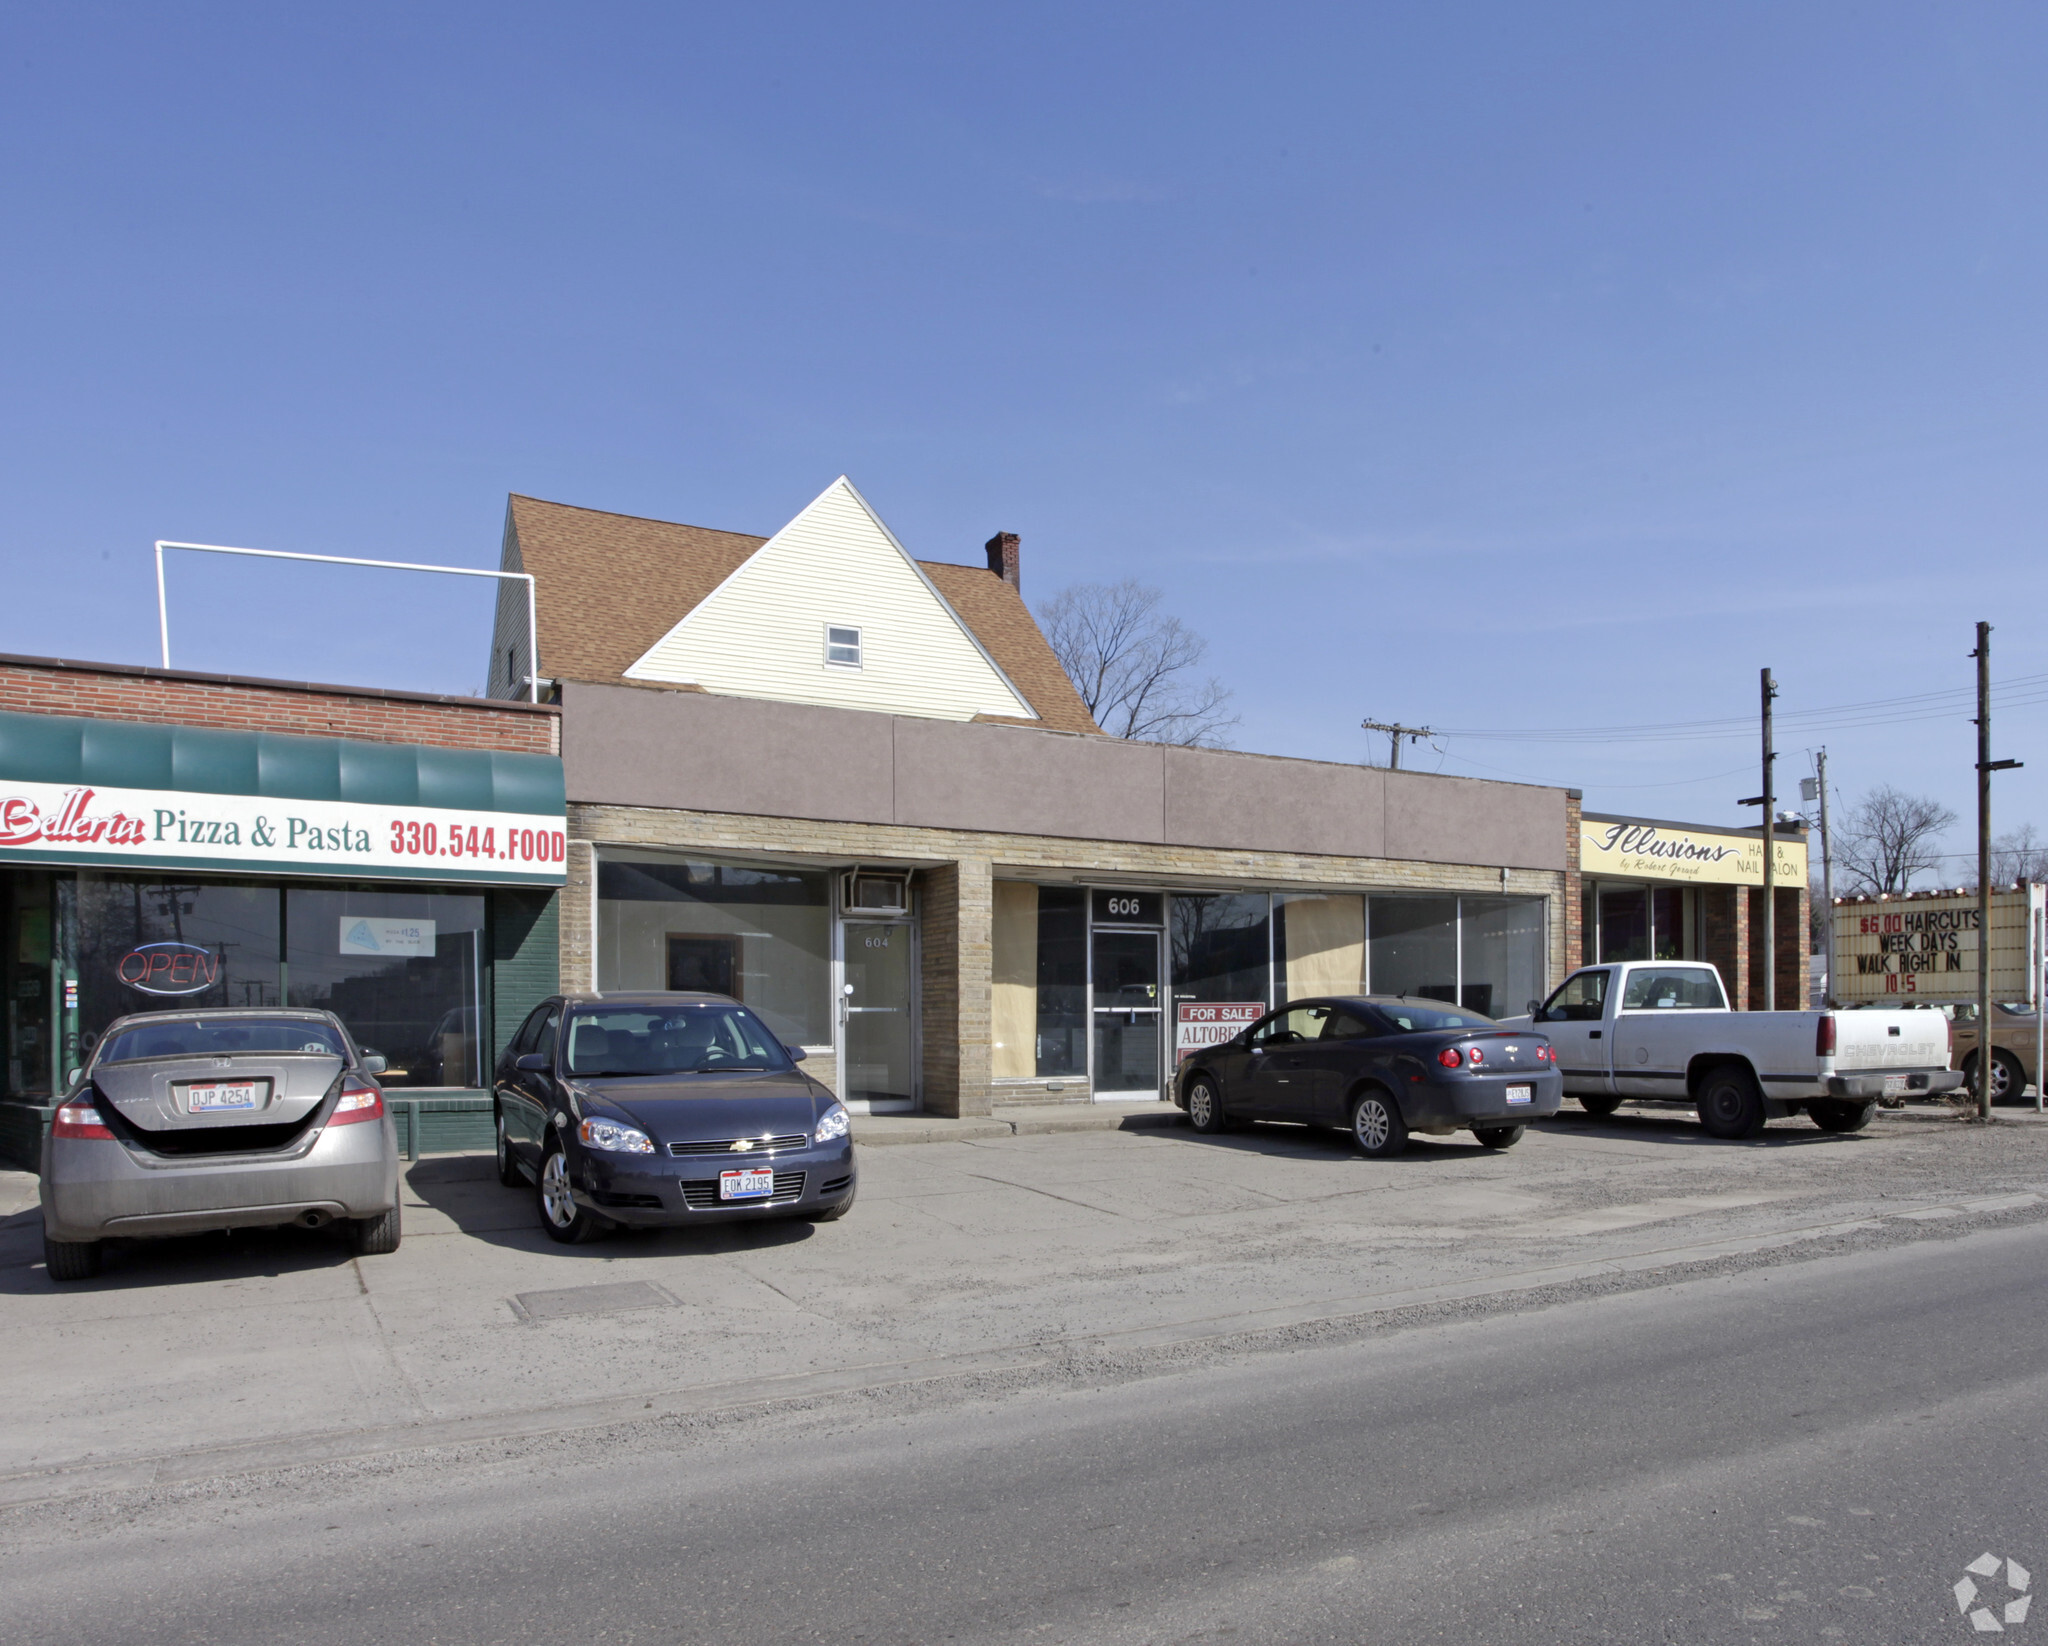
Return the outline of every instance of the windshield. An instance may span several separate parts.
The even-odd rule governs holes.
[[[230,1019],[195,1018],[151,1021],[134,1025],[111,1034],[100,1048],[99,1062],[108,1063],[183,1056],[306,1053],[342,1057],[347,1055],[339,1033],[330,1025],[315,1020],[234,1018]]]
[[[1624,1010],[1683,1009],[1720,1010],[1724,1005],[1717,972],[1704,968],[1660,967],[1630,974],[1622,1005]]]
[[[588,1077],[783,1070],[792,1066],[783,1047],[751,1010],[732,1004],[694,1004],[663,1007],[629,1006],[594,1008],[576,1011],[569,1021],[567,1074]]]
[[[1444,1030],[1485,1029],[1495,1027],[1495,1020],[1450,1006],[1428,1006],[1402,1002],[1394,1004],[1378,1003],[1377,1010],[1400,1032]]]

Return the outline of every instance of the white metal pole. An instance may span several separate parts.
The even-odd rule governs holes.
[[[526,584],[527,608],[529,627],[529,665],[530,701],[538,704],[538,683],[539,679],[537,645],[536,586],[534,577],[530,574],[517,574],[524,576]]]
[[[2034,941],[2032,945],[2032,982],[2036,1007],[2037,1033],[2035,1069],[2036,1113],[2044,1113],[2043,1083],[2048,1074],[2043,1067],[2044,1039],[2048,1039],[2048,904],[2041,903],[2042,887],[2030,886],[2030,900],[2035,902]]]
[[[168,671],[170,663],[165,575],[163,552],[165,544],[160,541],[155,545],[156,576],[159,607],[161,654],[162,667]]]

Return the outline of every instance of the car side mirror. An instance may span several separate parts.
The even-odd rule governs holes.
[[[1542,1011],[1541,1002],[1532,998],[1527,1003],[1526,1010],[1533,1020],[1547,1020],[1542,1018]]]
[[[519,1056],[515,1061],[514,1067],[517,1071],[529,1073],[547,1073],[550,1069],[550,1059],[544,1055],[536,1053],[530,1053]]]
[[[785,1045],[784,1050],[794,1063],[806,1060],[807,1052],[800,1046]]]
[[[364,1072],[374,1075],[384,1073],[389,1066],[388,1061],[382,1054],[374,1052],[366,1052],[361,1056],[360,1065]]]
[[[74,1067],[69,1070],[66,1077],[66,1087],[77,1085],[83,1073],[82,1067]]]

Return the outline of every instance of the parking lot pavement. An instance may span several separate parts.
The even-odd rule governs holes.
[[[555,1246],[538,1230],[530,1192],[500,1187],[487,1157],[427,1157],[408,1170],[402,1250],[357,1261],[331,1233],[253,1232],[116,1248],[99,1281],[56,1288],[43,1272],[31,1177],[0,1174],[0,1318],[10,1344],[0,1383],[12,1419],[0,1441],[0,1499],[32,1493],[28,1472],[276,1438],[468,1423],[534,1426],[714,1388],[728,1402],[950,1364],[1072,1351],[1076,1339],[1168,1343],[1369,1312],[1393,1303],[1488,1294],[1692,1261],[1867,1226],[1923,1238],[1989,1213],[2048,1215],[2048,1127],[2026,1116],[1984,1129],[1909,1115],[1845,1138],[1786,1121],[1749,1144],[1714,1143],[1685,1117],[1626,1111],[1610,1123],[1569,1112],[1498,1155],[1461,1138],[1418,1141],[1404,1157],[1368,1162],[1332,1135],[1271,1126],[1206,1139],[1181,1129],[1025,1135],[863,1150],[859,1204],[846,1220],[627,1234],[582,1247]]]

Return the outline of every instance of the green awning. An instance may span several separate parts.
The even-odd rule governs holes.
[[[158,790],[561,816],[566,810],[562,760],[554,755],[381,743],[293,734],[100,720],[0,711],[0,779],[74,786]]]

